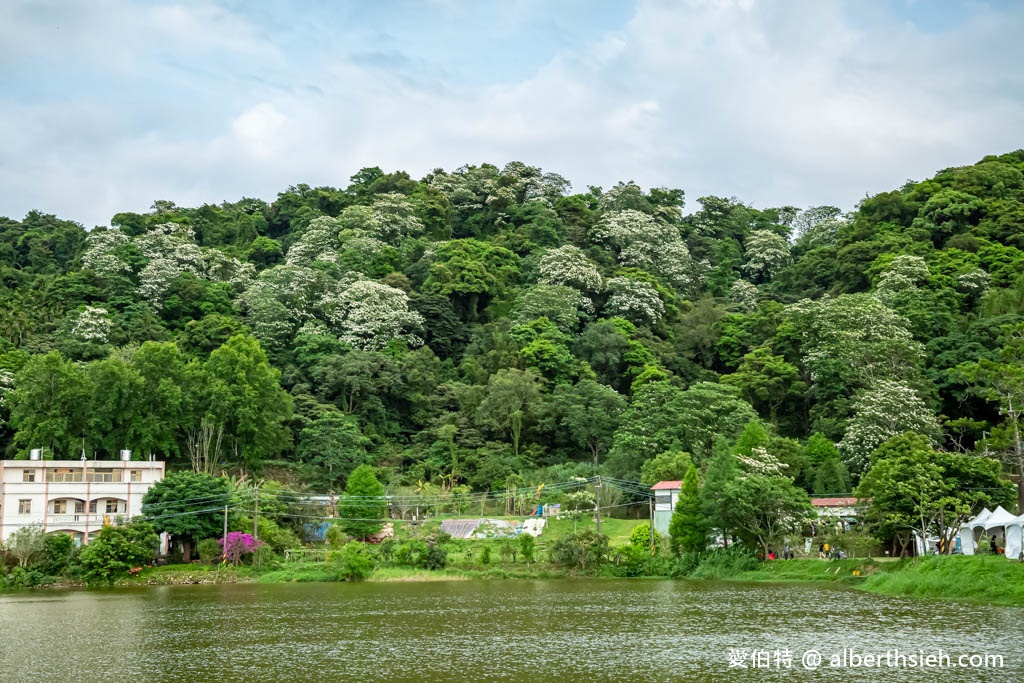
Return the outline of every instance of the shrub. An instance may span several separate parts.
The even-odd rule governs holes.
[[[225,538],[218,541],[223,546],[223,554],[225,559],[235,565],[239,563],[244,556],[252,554],[256,549],[265,545],[261,540],[254,539],[252,535],[242,532],[229,532]]]
[[[275,569],[281,556],[274,552],[273,548],[267,545],[256,548],[252,555],[252,566],[257,570]]]
[[[522,533],[517,538],[517,542],[519,547],[519,551],[523,558],[524,562],[530,563],[534,562],[535,543],[535,539],[531,534]]]
[[[428,546],[427,552],[421,556],[419,564],[423,569],[434,570],[444,569],[447,565],[448,559],[448,551],[444,546],[437,544]]]
[[[593,568],[603,562],[608,552],[608,537],[591,529],[587,529],[575,534],[558,539],[552,546],[551,555],[553,561],[566,567],[579,569],[585,571],[589,568]]]
[[[346,544],[347,535],[338,524],[332,524],[327,529],[325,536],[326,543],[333,548],[340,548]]]
[[[71,535],[59,532],[49,534],[45,537],[42,557],[37,569],[49,576],[55,576],[63,574],[67,569],[74,552],[74,545]]]
[[[331,560],[337,571],[337,578],[341,581],[360,581],[366,579],[372,574],[374,567],[374,559],[363,542],[353,541],[346,544],[338,551],[331,554]]]
[[[651,531],[649,522],[645,522],[635,527],[630,536],[630,545],[651,554]],[[661,545],[661,536],[655,529],[654,534],[654,553],[657,553]]]
[[[103,527],[97,536],[79,553],[79,560],[85,580],[90,583],[103,582],[112,582],[115,578],[131,569],[151,562],[159,545],[159,539],[152,526],[141,518],[135,518],[130,523]]]
[[[199,541],[197,545],[197,551],[202,563],[211,565],[220,563],[223,558],[223,553],[220,539],[213,538],[210,538]]]

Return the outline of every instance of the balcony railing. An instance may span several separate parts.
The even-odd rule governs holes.
[[[81,524],[100,525],[107,521],[113,523],[114,519],[119,516],[123,517],[127,519],[127,513],[89,513],[47,514],[47,525],[60,524]]]

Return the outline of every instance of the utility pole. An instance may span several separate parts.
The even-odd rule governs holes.
[[[597,475],[595,485],[595,502],[596,524],[596,529],[598,534],[601,535],[601,517],[600,504],[601,482],[601,477]]]
[[[253,536],[254,540],[258,540],[258,525],[259,503],[259,487],[257,484],[254,489],[255,490],[253,524]]]
[[[655,542],[655,520],[654,499],[652,495],[649,499],[650,520],[649,524],[650,530],[650,545],[653,553]]]
[[[226,562],[227,552],[228,514],[228,507],[229,506],[225,505],[224,510],[223,528],[222,553],[222,560]]]
[[[1014,430],[1014,437],[1015,457],[1017,469],[1018,481],[1018,511],[1024,512],[1024,456],[1021,449],[1021,441],[1019,429],[1019,411],[1014,408],[1012,396],[1008,396],[1008,413],[1010,418],[1013,422]]]

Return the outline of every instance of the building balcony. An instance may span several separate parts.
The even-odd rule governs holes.
[[[46,518],[47,526],[69,524],[78,524],[101,525],[107,522],[113,523],[116,517],[120,516],[127,519],[127,513],[69,513],[67,514],[48,514]]]

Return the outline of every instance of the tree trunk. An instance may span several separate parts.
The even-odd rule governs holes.
[[[184,539],[181,541],[182,549],[182,560],[185,564],[191,562],[191,539]]]

